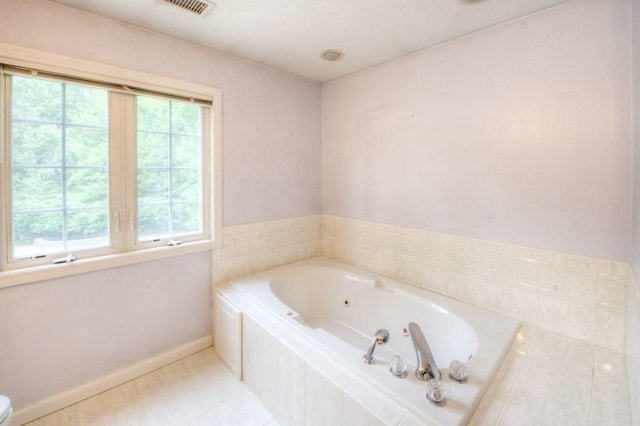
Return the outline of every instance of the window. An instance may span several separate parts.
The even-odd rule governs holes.
[[[198,106],[174,101],[145,97],[137,97],[137,135],[138,237],[143,240],[153,240],[185,234],[198,234],[203,232],[202,198],[202,115]]]
[[[183,243],[212,239],[211,176],[211,102],[153,90],[5,66],[2,81],[4,140],[2,215],[5,223],[2,270],[130,252],[162,246],[177,246]]]
[[[7,151],[10,155],[10,201],[11,259],[41,258],[46,255],[109,246],[109,199],[108,92],[104,90],[22,76],[13,76],[8,79],[10,104],[9,119],[9,145]]]

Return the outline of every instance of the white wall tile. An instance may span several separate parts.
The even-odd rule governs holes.
[[[630,276],[631,272],[630,267],[628,263],[621,262],[605,259],[598,259],[598,272],[603,275],[613,276],[626,278]]]
[[[501,313],[517,318],[519,318],[534,324],[538,324],[540,317],[540,303],[539,301],[540,295],[532,291],[504,284],[497,283],[496,288],[494,310]]]
[[[492,281],[485,279],[463,274],[457,274],[457,298],[468,303],[488,309],[492,309],[494,305],[496,289],[494,284]]]
[[[505,358],[492,382],[486,392],[469,422],[469,426],[484,426],[495,425],[500,416],[505,405],[510,391],[517,377],[525,357],[511,351]]]
[[[572,269],[593,272],[598,272],[598,259],[589,257],[576,255],[565,253],[561,253],[550,251],[541,251],[541,262],[547,264],[566,269]]]
[[[624,353],[626,329],[626,316],[623,314],[602,309],[596,309],[595,314],[595,332],[594,343],[605,348],[611,349],[620,353]]]
[[[630,401],[636,402],[631,405],[631,412],[632,424],[636,425],[640,424],[640,404],[636,403],[640,400],[640,290],[635,276],[632,273],[629,278],[627,287],[628,291],[627,296],[627,331],[625,349],[627,372],[627,378],[629,389],[629,393]]]
[[[277,380],[276,370],[273,361],[278,356],[280,343],[268,333],[250,317],[247,315],[243,315],[243,342],[252,342],[249,344],[243,344],[242,348],[243,358],[243,380],[262,402],[272,414],[277,412],[277,395],[274,388]]]
[[[362,380],[355,380],[343,390],[343,406],[349,404],[349,416],[360,413],[372,420],[372,424],[398,425],[406,415],[407,411],[399,406],[391,399],[383,395],[378,390]],[[346,425],[351,425],[353,418],[348,418],[344,417],[342,422]]]
[[[626,310],[627,288],[629,278],[622,278],[599,276],[597,287],[597,298],[596,300],[598,307],[624,313]]]
[[[595,312],[592,307],[545,295],[539,295],[539,318],[537,325],[564,335],[584,340],[588,342],[593,342],[594,337],[595,319]]]
[[[511,352],[524,356],[528,354],[531,350],[533,341],[539,329],[538,327],[530,323],[522,322],[519,330],[515,337],[514,341],[511,348]]]
[[[455,264],[455,254],[454,249],[455,243],[453,237],[444,234],[432,233],[425,233],[422,257],[425,264],[431,265],[444,268],[454,268]]]
[[[306,420],[305,424],[308,426],[321,426],[342,425],[342,392],[340,388],[324,377],[321,373],[307,363],[306,376]]]
[[[416,261],[408,259],[399,258],[398,260],[396,276],[394,278],[400,281],[420,287],[422,286],[423,282],[423,265]]]
[[[497,424],[504,425],[572,424],[581,425],[590,423],[592,376],[594,356],[593,345],[585,342],[542,330],[539,330],[534,338],[532,349],[524,362],[509,394],[506,404]]]
[[[540,264],[535,261],[514,259],[504,258],[494,260],[493,267],[493,275],[495,280],[524,286],[528,288],[538,288],[540,281]]]
[[[595,355],[591,416],[591,425],[614,426],[631,424],[629,400],[624,354],[595,346]]]
[[[277,378],[274,391],[277,395],[277,406],[275,414],[281,426],[295,426],[304,424],[306,420],[306,399],[305,395],[306,385],[306,362],[285,346],[280,344],[278,348],[278,353],[275,359],[275,368],[277,372]]]
[[[344,425],[355,426],[382,426],[389,423],[385,423],[375,416],[360,404],[347,395],[343,395],[343,415],[342,419]]]
[[[479,306],[494,310],[557,332],[595,342],[596,307],[624,315],[625,311],[627,264],[620,262],[469,238],[389,225],[324,215],[320,220],[323,225],[322,236],[322,255],[392,278]],[[620,348],[619,339],[623,332],[619,316],[600,313],[605,320],[598,331],[599,344],[605,344],[604,333],[606,327],[620,327],[609,334],[608,348]]]
[[[579,303],[594,305],[596,300],[597,283],[596,279],[597,275],[595,271],[569,269],[553,265],[542,265],[541,269],[540,284],[539,288],[547,295],[559,298],[564,298]]]
[[[463,273],[467,273],[479,277],[487,279],[491,279],[494,275],[493,266],[494,264],[491,258],[482,255],[474,254],[468,254],[463,256],[458,253],[455,260],[455,270]]]

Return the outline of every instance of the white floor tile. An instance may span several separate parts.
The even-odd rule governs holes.
[[[261,425],[278,426],[270,413],[251,392],[245,384],[237,380],[216,355],[212,347],[136,379],[30,423],[27,426],[66,426],[71,425],[94,426],[106,425],[113,426],[212,425]]]

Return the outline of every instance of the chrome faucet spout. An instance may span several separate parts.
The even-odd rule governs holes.
[[[385,329],[379,329],[376,333],[374,337],[370,346],[365,354],[362,358],[366,364],[374,364],[374,359],[373,354],[376,346],[385,344],[389,338],[389,332]]]
[[[433,379],[441,379],[441,373],[437,366],[434,358],[428,343],[418,324],[411,322],[408,325],[410,335],[416,352],[417,360],[417,365],[415,375],[418,379],[426,381]]]

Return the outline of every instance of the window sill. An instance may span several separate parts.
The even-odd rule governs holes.
[[[172,257],[211,250],[215,246],[213,240],[192,242],[170,247],[159,247],[86,259],[82,259],[66,264],[54,264],[0,272],[0,289],[47,280],[59,278],[123,266]]]

